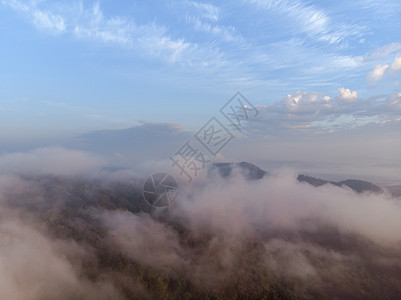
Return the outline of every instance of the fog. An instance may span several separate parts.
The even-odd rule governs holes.
[[[42,232],[41,226],[26,221],[24,217],[6,210],[2,206],[0,225],[0,298],[5,299],[110,299],[118,297],[119,293],[109,282],[101,280],[93,282],[82,276],[80,265],[84,257],[88,255],[87,250],[83,247],[71,241],[52,239]]]
[[[324,290],[332,291],[335,297],[357,295],[358,289],[366,283],[357,275],[360,269],[373,276],[392,269],[392,278],[400,281],[401,215],[401,201],[385,193],[357,193],[350,189],[328,184],[317,188],[297,181],[297,173],[290,169],[279,169],[259,180],[247,180],[239,169],[234,171],[231,177],[223,178],[217,173],[210,172],[189,185],[181,182],[178,199],[166,210],[146,210],[130,211],[122,207],[106,207],[85,203],[85,197],[107,197],[107,191],[97,196],[96,191],[88,182],[95,183],[103,189],[124,178],[125,183],[141,189],[137,170],[113,171],[101,169],[105,161],[93,154],[63,149],[47,149],[24,154],[12,154],[1,157],[2,173],[0,180],[0,299],[125,299],[123,290],[140,297],[154,297],[139,275],[135,278],[120,274],[120,270],[102,269],[104,257],[99,248],[119,258],[121,264],[131,262],[142,270],[150,269],[165,277],[178,280],[183,278],[196,288],[212,291],[229,291],[234,284],[240,293],[243,284],[243,290],[257,292],[278,278],[293,289],[301,299],[322,294]],[[74,238],[68,235],[68,227],[81,230],[88,239]],[[100,224],[100,233],[93,236],[95,243],[91,242],[93,231],[92,224]],[[70,206],[74,212],[72,217],[64,216]],[[380,288],[373,284],[372,291],[381,292]],[[55,230],[51,224],[62,230],[61,236]],[[46,189],[47,180],[51,183],[51,189]],[[144,201],[134,197],[128,201]],[[57,227],[59,222],[67,222],[61,227]],[[398,290],[393,290],[393,295],[397,295]]]

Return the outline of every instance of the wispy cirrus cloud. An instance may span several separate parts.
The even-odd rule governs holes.
[[[66,30],[66,26],[64,17],[59,14],[52,12],[48,10],[39,8],[36,1],[29,1],[23,2],[16,0],[3,0],[0,2],[4,5],[8,6],[17,11],[23,14],[30,19],[33,24],[39,29],[58,34],[63,32]]]
[[[169,36],[165,27],[160,26],[153,22],[149,24],[141,25],[137,25],[134,19],[120,16],[114,16],[109,18],[105,18],[98,1],[88,8],[80,1],[74,2],[72,6],[60,3],[56,6],[52,8],[44,5],[48,1],[31,1],[26,3],[16,0],[3,0],[1,3],[26,16],[37,28],[46,30],[57,33],[68,33],[72,34],[78,38],[92,40],[102,42],[108,44],[117,44],[135,49],[147,54],[147,55],[160,57],[169,62],[178,62],[180,58],[185,56],[185,51],[192,51],[196,49],[196,45],[191,43],[185,42],[184,39],[174,39]]]
[[[336,88],[342,85],[344,80],[354,79],[356,73],[366,74],[373,66],[369,62],[387,53],[393,53],[401,47],[396,43],[380,48],[369,55],[361,56],[361,52],[374,47],[365,41],[367,47],[359,48],[368,31],[363,22],[345,15],[342,7],[326,6],[311,2],[296,1],[243,0],[230,3],[199,1],[192,0],[175,1],[160,5],[163,15],[154,14],[143,17],[134,13],[108,13],[107,7],[103,8],[99,2],[89,2],[78,0],[69,4],[59,1],[42,1],[0,0],[5,5],[26,16],[35,27],[62,34],[71,35],[78,39],[106,45],[116,46],[117,50],[127,49],[140,57],[149,59],[168,66],[175,66],[174,73],[191,72],[197,77],[207,77],[213,74],[214,81],[236,85],[235,89],[246,86],[262,86],[274,89],[278,84],[295,86],[294,90],[307,86],[327,85]],[[140,8],[148,5],[135,3]],[[344,8],[351,7],[351,3]]]
[[[82,9],[81,14],[80,21],[74,26],[73,31],[77,37],[108,43],[113,43],[139,50],[144,50],[147,55],[155,57],[159,57],[169,62],[173,63],[179,61],[184,58],[186,51],[192,51],[196,49],[196,45],[185,41],[182,39],[173,39],[168,36],[167,29],[154,23],[143,25],[137,25],[132,19],[116,16],[108,19],[103,16],[99,3],[95,3],[92,9]]]
[[[393,16],[399,14],[401,7],[401,3],[397,0],[378,1],[374,0],[356,0],[358,1],[354,1],[351,3],[360,9],[362,9],[366,11],[374,11],[376,15],[379,15],[382,21],[385,21],[385,18]]]
[[[219,23],[220,15],[220,8],[216,6],[209,3],[203,3],[195,1],[189,1],[185,2],[186,6],[189,11],[186,17],[186,22],[192,25],[195,30],[204,32],[210,34],[214,37],[219,38],[224,42],[239,42],[244,41],[244,38],[237,33],[235,27],[232,25],[223,25]]]
[[[302,32],[306,34],[308,37],[331,44],[339,44],[345,41],[349,36],[360,36],[361,26],[353,26],[343,23],[337,22],[325,10],[316,7],[316,6],[296,0],[295,1],[281,0],[276,1],[270,0],[246,0],[250,3],[256,5],[257,8],[275,13],[281,14],[283,17],[288,18],[292,25],[293,30],[298,33]]]
[[[73,26],[72,30],[79,38],[87,38],[101,41],[109,44],[110,42],[125,45],[132,45],[132,34],[136,27],[128,20],[120,17],[116,17],[109,19],[105,19],[101,10],[99,3],[95,3],[91,9],[84,9],[82,2],[80,3],[79,20]]]
[[[395,52],[400,51],[401,51],[401,43],[390,43],[390,44],[380,47],[371,52],[369,55],[358,57],[359,61],[367,62],[383,58],[385,58],[389,55]]]
[[[186,4],[193,7],[199,12],[201,17],[208,20],[216,22],[219,20],[220,14],[220,9],[216,6],[212,4],[208,3],[204,3],[195,1],[187,1]]]

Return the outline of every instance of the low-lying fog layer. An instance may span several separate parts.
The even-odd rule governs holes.
[[[0,299],[98,299],[165,298],[218,297],[229,299],[242,298],[336,298],[401,298],[401,201],[385,193],[356,193],[350,189],[329,185],[318,187],[298,182],[296,172],[284,170],[258,180],[247,180],[237,171],[229,178],[222,178],[217,174],[212,173],[195,183],[181,186],[179,196],[173,206],[166,210],[151,211],[141,197],[141,186],[144,180],[130,179],[129,173],[118,183],[114,172],[96,172],[97,159],[90,160],[82,153],[59,149],[55,171],[48,166],[37,164],[39,152],[30,158],[25,170],[22,165],[13,173],[11,167],[18,159],[12,156],[0,159],[3,172],[0,176]]]

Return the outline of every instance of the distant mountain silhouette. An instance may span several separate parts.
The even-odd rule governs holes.
[[[335,182],[300,174],[296,179],[300,182],[305,182],[314,186],[317,187],[327,184],[332,184],[341,187],[346,186],[358,193],[366,192],[368,191],[376,193],[382,193],[384,189],[370,182],[359,180],[351,179]],[[243,174],[246,179],[251,180],[256,180],[260,179],[269,174],[269,173],[251,163],[247,162],[234,163],[215,163],[210,166],[209,171],[213,171],[216,170],[221,177],[226,178],[231,176],[234,169],[238,169]]]
[[[268,173],[255,165],[248,162],[242,162],[238,163],[215,163],[210,166],[209,171],[216,170],[219,174],[220,176],[225,178],[231,176],[234,169],[238,169],[239,170],[243,173],[244,177],[250,180],[255,180],[263,178],[264,176],[268,174]]]
[[[325,184],[332,184],[338,186],[347,186],[358,193],[369,191],[377,193],[382,193],[383,189],[376,185],[372,183],[365,181],[352,179],[348,179],[343,181],[336,182],[332,181],[329,181],[313,177],[305,175],[299,175],[297,179],[300,182],[306,182],[316,187],[321,186]]]

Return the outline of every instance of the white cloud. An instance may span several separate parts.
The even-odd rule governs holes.
[[[29,12],[30,8],[31,7],[27,5],[29,4],[25,4],[17,0],[3,0],[0,2],[4,5],[6,5],[14,9],[15,10],[22,12]]]
[[[343,87],[338,89],[338,94],[336,98],[336,100],[347,102],[347,103],[351,103],[357,100],[358,96],[357,92],[356,91],[352,91]]]
[[[248,17],[239,10],[244,8],[242,3],[233,3],[233,10],[226,10],[226,6],[200,1],[186,1],[169,3],[165,8],[175,8],[165,13],[176,20],[169,20],[164,24],[158,22],[166,18],[154,18],[150,21],[138,22],[142,17],[137,18],[131,15],[108,15],[102,10],[101,1],[93,4],[78,0],[70,5],[60,1],[51,2],[49,1],[33,2],[28,6],[21,1],[13,0],[17,4],[11,7],[22,13],[25,8],[29,16],[32,9],[40,9],[42,13],[50,13],[63,19],[63,23],[56,23],[57,18],[42,18],[41,23],[47,24],[49,19],[55,22],[54,28],[64,28],[63,32],[81,39],[125,48],[142,56],[160,60],[165,63],[191,67],[201,76],[206,72],[222,82],[229,85],[253,86],[264,87],[282,80],[272,80],[267,70],[293,69],[295,74],[317,81],[311,77],[324,73],[328,77],[323,80],[329,81],[329,75],[358,67],[358,63],[351,57],[337,52],[324,51],[300,38],[293,38],[294,33],[306,36],[315,41],[338,44],[342,39],[355,32],[333,21],[333,16],[314,5],[309,5],[296,1],[269,1],[253,0],[252,4],[263,9],[273,10],[279,22],[283,20],[283,15],[291,22],[283,21],[291,28],[285,28],[283,35],[290,35],[290,39],[274,43],[268,38],[259,36],[257,30],[247,30],[240,19]],[[261,24],[269,25],[262,19]],[[182,28],[188,25],[192,28]],[[17,10],[17,6],[24,7]]]
[[[192,24],[196,30],[206,32],[211,34],[215,36],[221,37],[223,41],[231,42],[236,41],[238,42],[243,40],[244,39],[235,32],[235,28],[231,26],[223,26],[205,22],[199,18],[195,17],[187,16],[187,21]]]
[[[44,11],[38,10],[34,10],[32,14],[33,18],[33,22],[37,28],[43,28],[50,31],[58,33],[65,31],[66,27],[64,20],[61,16],[52,14],[52,13]]]
[[[260,134],[266,135],[268,133],[275,136],[282,136],[302,134],[308,134],[328,133],[345,129],[354,129],[365,126],[375,126],[379,127],[385,124],[389,126],[395,125],[396,120],[401,113],[401,97],[397,94],[381,95],[366,99],[360,99],[357,92],[343,87],[338,89],[337,95],[333,98],[317,92],[306,92],[298,91],[287,95],[279,102],[274,103],[270,105],[258,105],[260,113],[256,119],[250,119],[248,123],[250,132],[257,135]]]
[[[200,31],[208,33],[214,36],[219,37],[224,41],[229,42],[239,42],[244,40],[243,37],[237,34],[234,26],[229,26],[218,24],[220,17],[220,8],[211,4],[192,1],[186,3],[189,8],[195,8],[195,12],[190,9],[186,17],[186,21],[194,26],[194,29]]]
[[[301,1],[295,0],[294,1],[282,0],[275,1],[271,0],[248,0],[248,2],[255,4],[260,8],[263,9],[281,13],[287,16],[294,25],[295,30],[302,31],[309,35],[309,37],[332,44],[338,44],[348,37],[354,35],[359,36],[359,28],[354,28],[344,24],[338,24],[331,18],[327,12],[312,5],[308,5]]]
[[[302,92],[298,91],[292,94],[289,94],[285,97],[283,101],[288,109],[291,111],[294,111],[298,110],[305,105],[312,104],[310,103],[315,103],[318,99],[319,94],[315,92]]]
[[[401,68],[401,55],[397,55],[399,56],[396,56],[391,64],[379,64],[375,66],[374,70],[368,73],[367,76],[368,83],[373,86],[388,75],[392,75],[394,76],[398,74],[400,72]]]
[[[131,19],[115,16],[111,18],[107,19],[103,16],[99,3],[96,3],[92,9],[86,10],[82,8],[81,16],[73,30],[74,34],[80,38],[84,38],[101,41],[101,42],[119,44],[139,51],[147,56],[157,57],[170,63],[174,63],[188,60],[186,53],[196,50],[196,45],[186,42],[182,39],[173,39],[167,35],[167,29],[154,23],[143,25],[138,25]]]
[[[3,0],[1,3],[8,6],[21,13],[22,13],[32,20],[32,23],[39,29],[54,33],[63,33],[66,29],[65,20],[61,15],[53,13],[47,10],[41,9],[37,7],[37,2],[29,1],[23,3],[17,0]]]
[[[119,17],[115,17],[111,19],[105,20],[101,11],[99,3],[96,3],[91,10],[85,10],[81,7],[80,19],[74,27],[74,33],[81,38],[87,38],[101,41],[107,43],[111,42],[121,44],[132,44],[132,31],[134,26],[128,20]]]
[[[138,51],[147,56],[158,57],[168,62],[173,63],[183,61],[190,63],[190,58],[189,54],[197,50],[197,45],[186,42],[182,39],[174,39],[169,36],[165,27],[159,26],[154,23],[143,25],[137,25],[132,19],[119,16],[115,16],[110,18],[105,18],[101,9],[100,5],[97,1],[90,9],[86,9],[82,1],[69,6],[61,4],[52,9],[40,9],[42,1],[25,4],[17,0],[6,1],[0,2],[27,16],[37,28],[56,33],[70,32],[79,38],[83,38],[108,43],[117,44],[129,47]],[[213,5],[193,4],[200,9],[209,14],[208,19],[216,19],[218,15],[213,15]]]
[[[209,3],[203,3],[195,1],[189,1],[187,4],[196,8],[200,14],[202,18],[207,19],[211,21],[216,22],[219,20],[220,10],[219,8]]]
[[[399,56],[397,56],[394,60],[390,66],[389,71],[396,73],[394,72],[399,72],[401,69],[401,55]]]
[[[368,81],[371,83],[375,83],[381,80],[384,76],[386,71],[389,67],[389,65],[379,65],[381,64],[377,65],[376,66],[373,71],[368,73],[367,76]]]
[[[386,45],[379,48],[375,50],[369,55],[365,57],[360,57],[360,60],[365,61],[370,61],[375,60],[380,58],[384,58],[388,56],[390,54],[401,50],[401,44],[399,43],[393,43]]]
[[[181,62],[186,63],[190,63],[192,53],[197,51],[197,45],[186,42],[184,39],[172,39],[166,34],[167,29],[159,27],[152,23],[151,25],[140,27],[138,32],[138,36],[134,42],[141,48],[146,50],[151,56],[160,57],[171,63]]]

